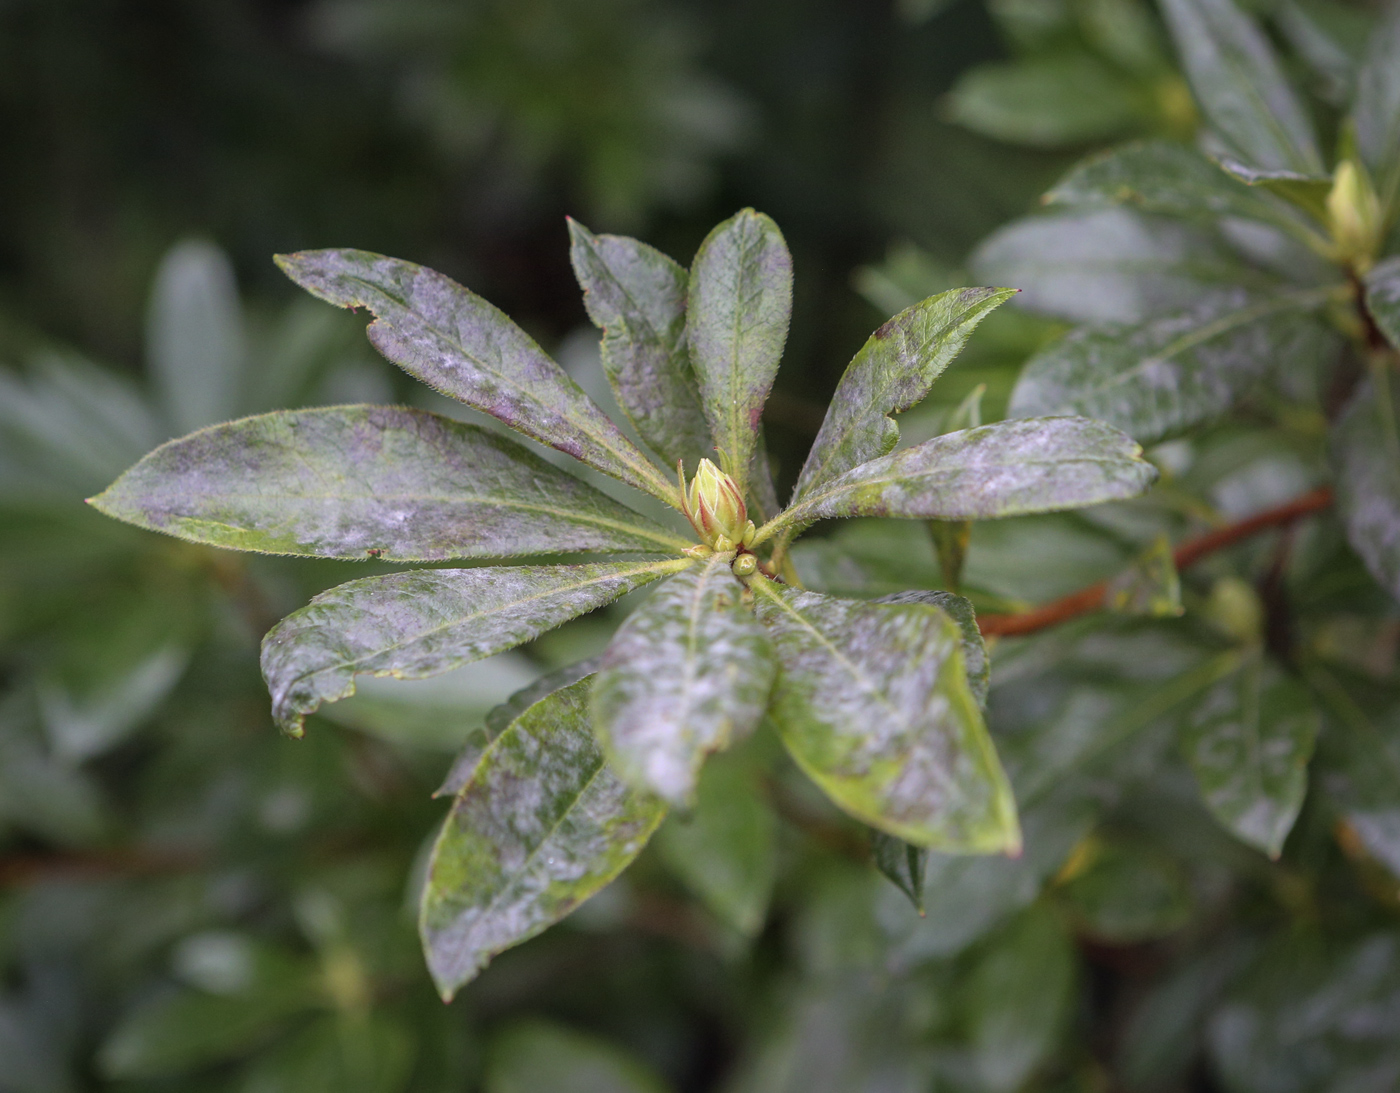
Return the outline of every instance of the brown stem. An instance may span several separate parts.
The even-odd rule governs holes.
[[[1334,500],[1330,489],[1322,486],[1285,504],[1184,542],[1177,547],[1173,556],[1177,570],[1184,569],[1204,557],[1233,545],[1262,531],[1291,524],[1297,520],[1328,508]],[[1008,636],[1029,634],[1103,608],[1108,582],[1104,580],[1044,605],[1021,613],[983,615],[977,620],[984,636]]]

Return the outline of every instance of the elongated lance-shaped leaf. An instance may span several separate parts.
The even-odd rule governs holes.
[[[595,656],[550,672],[513,694],[504,702],[490,710],[481,725],[469,735],[442,784],[434,793],[433,797],[454,796],[466,785],[486,749],[524,711],[549,695],[595,673],[601,663],[601,656]]]
[[[262,670],[272,696],[274,719],[289,734],[301,735],[304,717],[324,703],[353,695],[356,674],[420,679],[511,648],[647,583],[689,567],[690,558],[643,562],[593,563],[568,566],[502,567],[462,570],[419,570],[351,581],[323,593],[279,623],[263,638]]]
[[[434,847],[421,904],[420,931],[431,975],[446,1000],[500,952],[542,932],[608,883],[637,856],[666,812],[661,801],[628,788],[608,767],[588,725],[589,678],[553,693],[526,710],[492,744],[457,799]]]
[[[600,351],[603,367],[618,403],[641,438],[672,468],[681,459],[693,471],[700,459],[712,456],[713,448],[686,342],[687,271],[660,251],[629,237],[597,235],[570,219],[571,257],[590,320],[605,333]]]
[[[1181,744],[1194,773],[1204,801],[1215,817],[1239,839],[1277,859],[1301,808],[1307,787],[1307,768],[1319,727],[1319,716],[1306,687],[1256,657],[1232,676],[1215,685],[1185,721]]]
[[[670,480],[619,429],[585,393],[524,331],[490,303],[443,275],[422,266],[364,251],[346,249],[311,251],[277,256],[277,263],[290,278],[317,297],[344,308],[367,308],[377,317],[368,330],[370,341],[382,355],[443,393],[495,417],[516,430],[674,506],[679,503]]]
[[[1222,217],[1239,217],[1276,224],[1296,233],[1304,226],[1295,214],[1232,177],[1196,149],[1173,141],[1133,142],[1090,157],[1076,166],[1041,199],[1046,205],[1088,207],[1124,204],[1148,213],[1213,223]]]
[[[876,330],[849,364],[837,388],[824,421],[797,482],[792,501],[799,502],[817,488],[858,465],[892,451],[898,441],[899,428],[891,416],[920,403],[984,317],[1016,293],[1014,289],[961,288],[935,295],[901,312]]]
[[[1133,325],[1114,324],[1077,330],[1035,356],[1026,364],[1010,401],[1009,412],[1013,418],[1076,413],[1113,424],[1143,443],[1154,442],[1224,413],[1273,367],[1306,373],[1331,353],[1336,340],[1311,313],[1325,302],[1329,290],[1316,289],[1262,296],[1238,288],[1210,293],[1182,312]]]
[[[608,647],[593,687],[593,719],[595,730],[619,775],[635,788],[656,794],[677,807],[693,804],[696,783],[705,757],[750,733],[762,717],[777,669],[767,634],[742,601],[743,589],[724,556],[715,556],[666,583],[626,620]]]
[[[397,407],[349,406],[269,413],[205,429],[155,449],[91,502],[102,512],[134,524],[196,542],[255,552],[410,561],[581,551],[674,551],[686,547],[684,540],[501,435],[424,411]]]
[[[958,627],[962,640],[963,662],[969,689],[980,708],[985,708],[990,684],[990,661],[971,601],[949,591],[915,589],[880,597],[872,602],[887,604],[921,603],[937,607],[950,617]]]
[[[1378,264],[1365,276],[1366,306],[1376,325],[1395,348],[1400,349],[1400,255]]]
[[[1353,112],[1358,152],[1371,173],[1383,202],[1392,202],[1400,197],[1400,63],[1400,3],[1391,0],[1370,36],[1366,57],[1358,74]]]
[[[1220,163],[1222,170],[1249,187],[1263,189],[1308,212],[1316,219],[1325,222],[1328,215],[1326,201],[1332,186],[1332,179],[1325,175],[1310,175],[1286,169],[1258,169],[1223,156]]]
[[[878,830],[871,830],[871,855],[876,868],[907,897],[921,916],[925,914],[924,889],[930,852],[926,848],[913,845],[901,839]]]
[[[773,634],[781,668],[769,713],[794,761],[845,811],[882,831],[914,844],[952,852],[985,853],[1016,849],[1021,842],[1012,793],[966,680],[959,627],[940,609],[927,604],[872,604],[783,589],[760,576],[752,582],[759,616]]]
[[[1197,99],[1216,130],[1253,166],[1268,169],[1291,169],[1310,176],[1324,173],[1310,121],[1283,75],[1271,48],[1261,31],[1229,0],[1162,0],[1162,7]]]
[[[1361,383],[1331,433],[1331,454],[1336,473],[1337,504],[1351,545],[1379,585],[1400,601],[1400,429],[1396,429],[1400,406],[1394,390],[1395,380],[1384,373],[1378,374],[1387,389],[1379,391],[1371,381]]]
[[[691,356],[714,443],[726,454],[729,472],[744,493],[763,408],[778,368],[790,318],[792,291],[792,261],[781,232],[771,219],[748,208],[716,227],[703,242],[693,262],[689,287],[687,327]]]
[[[819,518],[877,516],[951,520],[987,519],[1074,508],[1135,496],[1145,491],[1157,477],[1154,467],[1141,458],[1141,447],[1115,428],[1087,418],[1065,417],[1008,421],[947,434],[862,465],[818,489],[758,532],[757,543],[779,530],[802,527]]]

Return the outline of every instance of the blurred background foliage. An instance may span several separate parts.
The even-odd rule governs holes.
[[[903,421],[907,440],[938,434],[975,404],[986,421],[1002,416],[1022,362],[1077,321],[1138,320],[1180,301],[1210,270],[1172,268],[1173,238],[1156,221],[1106,213],[1057,237],[1053,216],[1007,227],[1086,152],[1134,136],[1191,141],[1200,121],[1159,14],[1146,0],[591,0],[0,0],[0,872],[0,1092],[63,1093],[92,1089],[316,1093],[687,1091],[1380,1091],[1400,1086],[1400,734],[1393,714],[1400,618],[1329,524],[1302,528],[1282,558],[1272,538],[1249,542],[1151,592],[1184,618],[1100,617],[995,646],[990,722],[1017,789],[1028,843],[1020,859],[931,858],[921,915],[870,866],[866,836],[808,791],[762,738],[709,767],[694,816],[669,820],[636,868],[552,932],[502,957],[449,1008],[434,997],[417,950],[411,909],[449,758],[492,707],[539,675],[599,651],[627,604],[575,623],[523,650],[416,685],[369,680],[292,744],[272,730],[255,654],[269,623],[365,566],[226,555],[107,522],[80,504],[156,443],[213,422],[274,407],[423,397],[366,346],[360,320],[306,300],[271,267],[271,253],[318,245],[371,248],[443,269],[516,317],[602,398],[596,350],[568,264],[564,216],[642,237],[686,261],[710,226],[746,203],[773,215],[787,234],[798,270],[792,339],[765,422],[780,480],[790,484],[845,363],[873,326],[924,295],[1012,268],[1026,299],[989,319],[929,402]],[[965,578],[978,609],[1018,609],[1134,567],[1159,541],[1287,499],[1319,481],[1319,433],[1282,411],[1231,418],[1154,453],[1169,481],[1143,502],[975,527]],[[1202,801],[1180,743],[1214,715],[1192,697],[1285,710],[1300,704],[1260,649],[1268,589],[1285,588],[1324,710],[1287,738],[1298,770],[1318,738],[1309,796],[1299,774],[1265,796],[1302,815],[1277,861],[1225,830]],[[1346,97],[1376,9],[1362,0],[1262,0],[1253,4],[1325,129]],[[933,543],[920,524],[861,521],[799,547],[796,564],[813,586],[859,597],[943,584]]]

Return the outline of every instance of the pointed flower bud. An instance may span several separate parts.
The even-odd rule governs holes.
[[[692,480],[686,497],[687,515],[699,535],[713,547],[722,536],[730,541],[729,549],[742,540],[747,530],[747,510],[742,496],[733,480],[708,459],[702,459]]]
[[[1373,263],[1380,244],[1383,227],[1383,214],[1378,196],[1364,167],[1351,158],[1340,162],[1334,175],[1333,185],[1326,202],[1330,228],[1337,259],[1355,268],[1357,273],[1364,273]]]

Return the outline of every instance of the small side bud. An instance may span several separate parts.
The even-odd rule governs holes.
[[[1381,205],[1366,169],[1355,160],[1348,158],[1340,163],[1335,172],[1333,184],[1326,201],[1329,224],[1336,258],[1362,274],[1373,264],[1380,243],[1383,221]]]
[[[757,528],[752,520],[748,520],[746,526],[741,542],[745,548],[751,545],[756,535]]]
[[[731,567],[733,573],[739,577],[749,577],[757,570],[757,557],[752,554],[743,554],[735,559]]]
[[[700,559],[704,559],[710,557],[714,552],[711,547],[703,544],[697,544],[684,550],[683,553],[693,558]]]
[[[700,462],[686,495],[686,514],[699,536],[718,550],[733,549],[734,543],[742,539],[748,523],[746,505],[734,481],[709,460],[705,459]],[[726,538],[730,544],[728,548],[718,547],[719,538]]]
[[[730,538],[724,535],[718,535],[714,541],[713,548],[716,553],[727,553],[735,550],[735,544]]]

